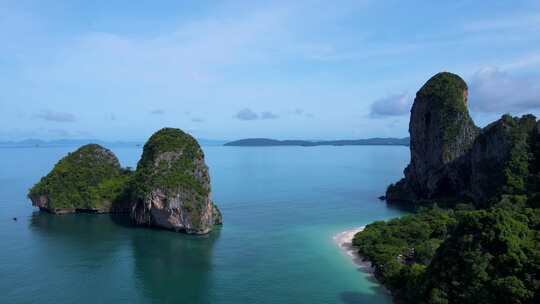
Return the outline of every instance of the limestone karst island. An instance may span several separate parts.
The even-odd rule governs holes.
[[[116,156],[111,151],[96,144],[88,144],[62,158],[47,175],[31,188],[28,195],[33,205],[42,210],[57,214],[82,212],[99,213],[127,213],[137,225],[162,228],[194,234],[204,234],[210,232],[214,226],[222,223],[221,213],[211,198],[210,177],[204,159],[204,154],[196,140],[188,134],[178,129],[164,128],[152,135],[144,146],[142,156],[134,172],[127,168],[122,168]]]
[[[540,304],[540,0],[482,1],[300,0],[296,1],[200,0],[173,1],[0,0],[0,304],[245,304]]]

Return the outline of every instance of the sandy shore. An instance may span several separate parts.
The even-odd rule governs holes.
[[[371,274],[373,274],[374,270],[370,262],[368,261],[364,261],[362,257],[358,254],[357,249],[353,246],[352,241],[355,234],[359,232],[364,230],[365,226],[362,226],[345,231],[338,234],[333,237],[334,240],[347,256],[351,257],[354,263],[358,266],[361,271]]]

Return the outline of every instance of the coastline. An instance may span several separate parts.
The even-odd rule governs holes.
[[[371,276],[374,276],[374,269],[372,266],[371,262],[366,260],[358,253],[357,249],[353,246],[352,242],[355,234],[364,230],[366,226],[360,226],[352,229],[341,232],[332,237],[333,239],[341,250],[348,256],[350,257],[355,265],[359,267],[359,270],[368,274]]]

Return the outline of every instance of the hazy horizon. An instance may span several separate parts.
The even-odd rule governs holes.
[[[94,141],[112,143],[118,142],[119,143],[143,143],[149,139],[141,139],[125,140],[120,138],[107,140],[99,138],[60,138],[54,139],[32,138],[23,138],[16,140],[0,140],[0,143],[18,143],[28,141],[42,141],[48,143],[52,142],[65,141],[79,142]],[[258,139],[287,140],[294,140],[317,141],[322,141],[345,140],[360,140],[364,139],[385,138],[390,138],[399,139],[408,138],[409,136],[403,137],[376,137],[354,138],[286,138],[255,137],[237,138],[228,139],[210,138],[195,137],[198,141],[217,142],[229,142],[246,139]]]

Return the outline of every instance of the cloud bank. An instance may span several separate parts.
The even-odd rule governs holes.
[[[249,108],[245,108],[241,110],[235,115],[235,118],[246,121],[252,120],[255,120],[259,118],[259,115],[250,109]]]
[[[375,118],[380,118],[392,116],[396,116],[409,115],[412,104],[412,99],[407,94],[403,93],[401,94],[397,94],[391,95],[387,97],[379,99],[375,101],[371,104],[370,113],[370,117]]]
[[[472,77],[469,86],[469,104],[472,111],[483,113],[520,113],[540,108],[540,85],[532,79],[525,76],[519,77],[513,75],[506,71],[491,67],[482,69],[476,72]]]
[[[73,114],[65,112],[60,112],[44,111],[42,112],[34,115],[34,117],[47,121],[58,122],[75,122],[77,118]]]
[[[262,119],[263,120],[268,120],[277,119],[280,117],[277,115],[270,111],[264,111],[260,113],[260,114],[256,112],[249,108],[245,108],[236,113],[234,117],[237,119],[246,121]]]

